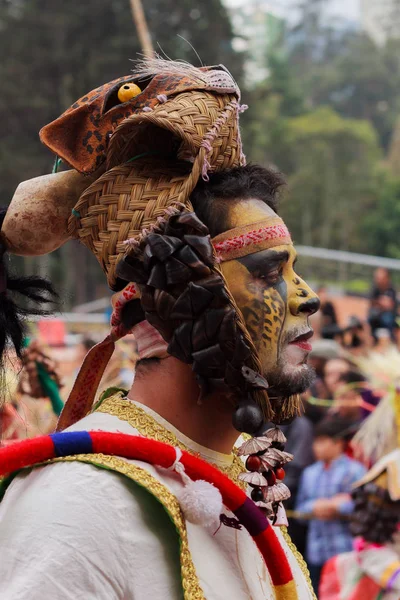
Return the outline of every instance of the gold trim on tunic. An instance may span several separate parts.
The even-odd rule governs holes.
[[[114,416],[122,420],[127,422],[141,434],[145,437],[170,444],[188,452],[193,455],[200,456],[192,451],[179,440],[175,434],[165,428],[143,409],[133,402],[125,399],[123,392],[118,392],[114,395],[110,396],[97,405],[94,412],[100,412]],[[317,600],[311,581],[309,571],[304,558],[291,539],[286,527],[280,527],[283,537],[286,542],[289,549],[293,554],[300,569],[313,596],[314,600]],[[226,467],[222,467],[218,465],[214,465],[244,490],[247,491],[247,484],[239,479],[239,474],[246,471],[244,464],[238,456],[234,453],[232,464]]]
[[[191,454],[201,458],[199,454],[194,452],[178,439],[175,434],[168,430],[143,409],[133,402],[125,399],[122,392],[118,393],[105,399],[101,404],[96,407],[95,412],[99,412],[115,416],[121,420],[127,422],[141,434],[145,437],[166,443],[186,451]],[[247,490],[247,484],[239,479],[239,475],[246,471],[245,467],[241,459],[234,453],[232,463],[226,467],[211,463],[244,490]]]
[[[127,477],[150,492],[161,504],[167,512],[174,524],[180,537],[180,554],[181,572],[184,600],[206,600],[198,578],[189,548],[187,532],[185,521],[178,501],[168,488],[146,470],[117,456],[106,455],[100,454],[82,454],[73,456],[59,457],[49,462],[70,462],[77,461],[112,470],[121,474]]]

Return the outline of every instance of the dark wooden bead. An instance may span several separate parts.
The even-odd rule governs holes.
[[[254,402],[248,403],[246,401],[238,406],[233,414],[232,420],[234,426],[238,431],[247,433],[252,435],[259,430],[263,422],[263,414],[260,408]]]
[[[263,501],[263,493],[261,488],[259,487],[257,487],[253,489],[251,493],[251,497],[254,502]]]

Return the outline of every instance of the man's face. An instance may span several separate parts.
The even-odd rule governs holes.
[[[307,364],[307,358],[311,348],[309,340],[313,333],[307,318],[319,309],[319,299],[309,287],[295,272],[296,251],[291,244],[284,244],[265,250],[261,250],[234,260],[230,260],[222,263],[222,270],[230,290],[243,315],[248,331],[256,348],[262,365],[263,373],[269,384],[272,393],[285,396],[305,391],[313,379],[313,370]],[[252,199],[233,203],[229,211],[227,230],[261,222],[277,216],[273,210],[259,199]]]
[[[333,395],[338,389],[342,385],[340,381],[340,377],[345,374],[350,370],[349,364],[343,359],[338,358],[336,359],[332,359],[327,362],[325,366],[324,373],[324,380],[329,392]]]
[[[331,412],[336,414],[345,419],[352,420],[358,419],[361,417],[360,410],[360,405],[362,401],[362,397],[356,390],[348,389],[347,385],[340,382],[340,386],[335,395],[335,399],[331,409]]]
[[[313,444],[313,452],[317,461],[329,462],[337,458],[343,451],[344,447],[344,443],[340,440],[336,440],[327,436],[319,436],[314,439]]]
[[[374,280],[376,285],[380,288],[384,288],[388,286],[389,284],[389,274],[387,270],[383,268],[378,268],[374,273]]]

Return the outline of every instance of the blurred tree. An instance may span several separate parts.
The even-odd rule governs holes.
[[[0,192],[3,204],[7,204],[19,181],[50,172],[53,159],[52,154],[39,143],[38,133],[40,128],[55,118],[86,92],[106,81],[128,73],[134,68],[130,60],[137,57],[140,49],[132,19],[129,0],[70,0],[67,4],[50,0],[0,0],[0,53],[3,58],[0,65],[2,92],[0,96],[0,118],[3,124],[0,145]],[[232,32],[229,20],[220,0],[184,0],[177,2],[170,0],[153,0],[144,5],[154,44],[158,42],[163,52],[173,58],[185,59],[199,65],[199,60],[190,45],[194,46],[205,64],[224,62],[240,80],[242,69],[242,57],[233,52],[231,44]],[[30,261],[29,268],[49,264],[52,279],[74,294],[74,302],[82,302],[92,298],[97,286],[104,286],[97,263],[87,250],[77,244],[70,244],[47,259]]]
[[[324,15],[326,4],[325,0],[304,0],[299,4],[300,18],[296,26],[287,31],[288,61],[304,94],[306,105],[310,108],[322,105],[330,105],[341,115],[352,118],[368,119],[378,131],[380,141],[385,149],[389,144],[392,130],[400,110],[400,39],[389,39],[383,47],[378,46],[363,32],[350,27],[343,22],[328,20]]]
[[[292,167],[286,148],[287,138],[287,118],[301,115],[306,112],[305,103],[305,96],[300,83],[283,47],[279,46],[269,52],[266,58],[268,64],[269,74],[268,79],[247,92],[246,100],[250,106],[250,110],[244,113],[241,119],[243,130],[243,141],[249,157],[253,161],[265,164],[272,162],[285,172],[289,172]]]
[[[288,182],[288,192],[283,199],[281,211],[291,230],[296,243],[347,250],[360,251],[364,245],[359,229],[359,220],[353,215],[362,215],[376,201],[377,185],[377,167],[382,155],[374,129],[368,121],[343,118],[328,107],[321,107],[298,116],[288,116],[283,113],[282,95],[271,90],[253,99],[251,118],[247,118],[244,136],[250,147],[249,158],[257,162],[274,165],[286,174]]]
[[[377,191],[376,200],[373,205],[365,214],[361,216],[361,225],[360,229],[362,242],[361,251],[380,256],[387,256],[400,259],[399,235],[400,227],[400,175],[394,176],[385,170],[381,170],[379,177],[379,186]]]
[[[384,48],[376,47],[372,41],[365,36],[356,34],[347,37],[346,42],[340,54],[334,58],[326,68],[322,69],[314,81],[313,102],[317,104],[331,104],[340,114],[354,118],[368,119],[378,131],[381,143],[385,149],[389,144],[391,135],[400,107],[399,87],[400,83],[400,42],[394,40],[389,42]]]
[[[400,176],[400,116],[396,122],[392,135],[387,157],[387,165],[389,169],[394,176]]]
[[[382,238],[380,225],[373,231],[377,215],[390,220],[390,211],[397,201],[396,179],[388,181],[386,172],[381,169],[383,151],[391,140],[388,161],[394,174],[400,176],[399,123],[397,134],[393,131],[400,112],[400,42],[391,39],[384,48],[379,48],[365,35],[323,19],[324,0],[308,0],[299,4],[301,17],[298,24],[286,33],[284,44],[267,57],[270,74],[267,80],[250,92],[249,102],[251,109],[243,118],[245,147],[250,159],[265,164],[273,164],[288,176],[289,190],[282,204],[282,213],[289,225],[297,243],[387,255],[393,255],[395,238],[391,237],[394,229],[391,225],[382,226],[389,231]]]
[[[289,198],[283,203],[282,212],[297,243],[346,250],[360,251],[362,242],[359,230],[359,221],[355,215],[362,215],[373,205],[376,192],[376,170],[381,154],[374,129],[367,121],[344,119],[330,108],[322,107],[303,116],[292,118],[287,121],[286,139],[285,143],[287,156],[292,168],[288,171],[289,189]]]

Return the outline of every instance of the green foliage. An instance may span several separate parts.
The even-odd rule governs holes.
[[[323,103],[328,103],[344,116],[369,120],[379,133],[381,143],[387,148],[399,108],[400,61],[399,57],[400,43],[393,41],[382,49],[376,47],[370,39],[361,35],[347,36],[340,53],[336,56],[326,65],[316,70],[310,93],[310,100],[315,105]]]
[[[366,35],[324,22],[322,16],[323,0],[306,0],[300,5],[301,18],[297,26],[287,33],[285,43],[267,58],[271,76],[250,94],[250,110],[244,121],[244,136],[248,157],[257,162],[274,165],[287,175],[288,189],[282,201],[281,213],[287,222],[297,243],[388,256],[399,256],[397,234],[399,225],[396,214],[399,210],[398,183],[383,166],[385,155],[389,151],[388,166],[399,177],[400,122],[395,130],[400,111],[400,40],[390,40],[384,48],[378,48]]]
[[[355,249],[358,236],[358,220],[354,218],[354,206],[360,212],[367,210],[372,200],[374,189],[374,169],[380,154],[375,133],[369,123],[342,118],[329,108],[322,107],[313,112],[287,121],[287,152],[291,165],[289,173],[289,194],[282,211],[297,243],[341,249]]]
[[[400,110],[400,38],[391,39],[382,47],[378,46],[361,30],[350,29],[343,24],[332,22],[327,23],[323,16],[325,0],[305,0],[302,4],[300,21],[294,30],[288,32],[288,64],[294,69],[308,108],[324,105],[330,105],[340,114],[345,117],[369,120],[377,131],[381,145],[386,149],[390,141],[392,130]]]
[[[371,287],[371,273],[368,279],[352,279],[342,284],[345,291],[352,294],[366,295],[369,294]]]
[[[400,222],[400,176],[396,177],[387,173],[386,171],[382,171],[379,175],[379,185],[374,203],[362,219],[361,237],[363,241],[362,249],[366,252],[370,252],[372,247],[376,254],[382,256],[387,256],[400,259],[400,246],[399,242]]]

